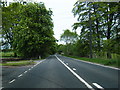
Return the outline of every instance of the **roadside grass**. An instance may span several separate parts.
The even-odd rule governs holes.
[[[67,56],[73,58],[80,60],[87,61],[94,63],[100,64],[104,65],[111,66],[115,67],[120,68],[120,60],[114,59],[104,59],[98,58],[94,58],[90,59],[92,58],[81,57],[71,56]]]
[[[31,60],[27,60],[27,59],[23,60],[22,59],[17,61],[17,59],[20,59],[20,57],[14,57],[14,52],[13,51],[2,51],[0,52],[0,58],[2,58],[2,59],[6,59],[6,61],[2,63],[0,63],[0,66],[26,66],[26,65],[32,65],[35,64],[36,62],[34,61],[43,60],[43,59],[31,59]],[[12,59],[16,59],[16,61],[15,60],[12,60]],[[9,59],[8,62],[7,59]],[[11,60],[10,59],[11,59]]]
[[[14,52],[12,51],[8,51],[10,52],[0,52],[0,56],[1,54],[2,58],[4,57],[8,58],[6,57],[14,57]]]
[[[16,61],[12,62],[14,61],[10,62],[2,63],[0,65],[5,66],[21,66],[32,65],[36,63],[33,61],[20,61],[14,62]]]

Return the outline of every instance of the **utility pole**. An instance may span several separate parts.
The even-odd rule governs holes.
[[[91,21],[92,23],[91,18],[91,11],[90,13],[91,7],[89,5],[89,23],[90,35],[90,39],[89,37],[90,41],[89,39],[90,52],[90,58],[92,58],[93,57],[92,52],[92,25]]]

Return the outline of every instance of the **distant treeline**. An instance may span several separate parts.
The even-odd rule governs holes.
[[[118,2],[83,2],[77,1],[74,5],[74,7],[72,11],[75,17],[77,17],[78,22],[75,22],[73,25],[73,31],[68,30],[64,30],[64,32],[61,36],[61,40],[62,40],[67,44],[63,45],[59,45],[59,53],[65,54],[66,55],[70,55],[82,57],[90,57],[91,54],[93,58],[94,57],[99,58],[97,57],[110,59],[113,58],[119,58],[120,60],[120,3]],[[80,34],[77,35],[77,30],[80,30]],[[92,49],[92,53],[91,51]]]

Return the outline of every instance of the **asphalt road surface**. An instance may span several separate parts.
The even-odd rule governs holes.
[[[25,71],[18,74],[14,73],[13,76],[15,77],[11,80],[5,83],[4,82],[3,88],[80,88],[80,90],[83,88],[85,88],[89,90],[98,90],[109,89],[118,90],[120,89],[119,85],[120,83],[119,76],[120,70],[118,69],[111,68],[98,65],[84,62],[82,61],[66,57],[59,55],[52,55],[45,59],[46,60],[41,61],[37,64],[24,70]],[[4,75],[4,72],[3,73]]]

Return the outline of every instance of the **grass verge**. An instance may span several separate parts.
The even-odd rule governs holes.
[[[2,56],[3,57],[14,57],[14,52],[12,51],[8,51],[10,52],[0,52],[0,53]]]
[[[88,61],[94,63],[105,65],[115,67],[120,68],[120,60],[107,59],[95,58],[90,59],[92,58],[81,57],[71,56],[70,56],[66,56],[69,57],[74,58],[79,60]]]
[[[36,63],[32,61],[18,61],[16,62],[8,62],[0,64],[0,65],[5,66],[21,66],[32,65]]]

